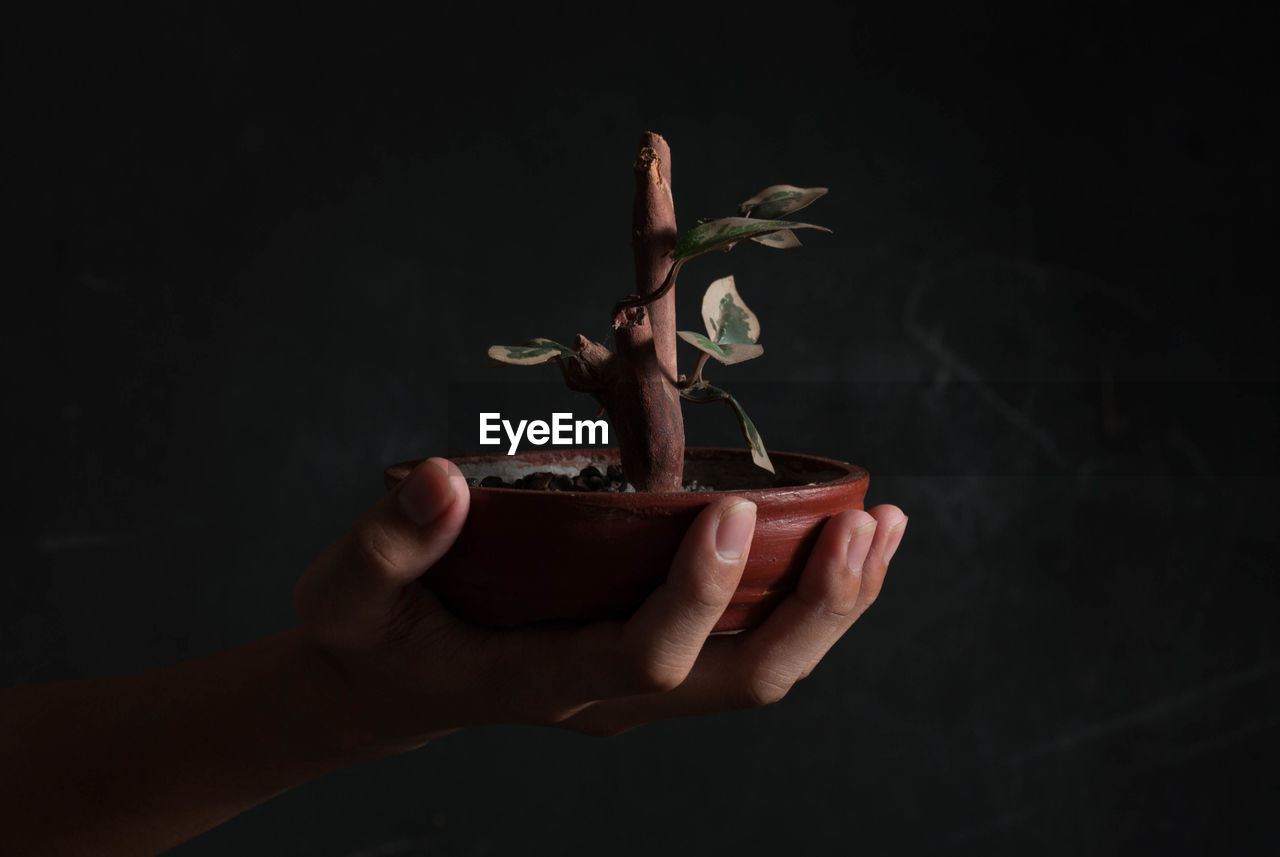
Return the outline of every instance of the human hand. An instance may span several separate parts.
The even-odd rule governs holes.
[[[695,519],[681,545],[666,580],[629,619],[572,626],[552,623],[499,631],[471,625],[451,614],[417,578],[449,549],[461,529],[469,507],[469,491],[460,471],[449,461],[437,457],[421,464],[359,520],[350,532],[324,550],[299,580],[294,599],[308,640],[337,678],[357,727],[371,739],[407,749],[460,726],[502,722],[554,725],[590,734],[614,734],[657,719],[763,705],[778,700],[815,665],[876,598],[907,521],[894,505],[842,512],[825,525],[795,591],[758,627],[736,636],[709,636],[738,584],[749,551],[755,518],[755,504],[732,496],[718,497]]]

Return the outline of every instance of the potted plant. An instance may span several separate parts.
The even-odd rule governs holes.
[[[845,509],[861,508],[869,477],[863,469],[831,459],[767,451],[759,432],[735,397],[703,378],[709,360],[730,365],[760,356],[760,323],[742,299],[731,276],[710,284],[701,305],[706,333],[676,329],[674,288],[684,264],[711,251],[726,251],[744,240],[780,250],[800,245],[795,230],[825,228],[785,219],[825,194],[827,189],[773,185],[740,204],[735,216],[706,221],[678,236],[671,187],[671,157],[668,145],[658,134],[646,133],[634,165],[633,245],[637,289],[613,307],[614,350],[579,335],[571,347],[541,337],[517,346],[492,346],[488,356],[498,363],[525,365],[555,362],[570,388],[593,395],[608,415],[618,449],[567,449],[453,458],[472,483],[471,514],[454,547],[423,578],[452,609],[471,620],[500,626],[555,619],[583,620],[628,615],[663,578],[686,527],[716,491],[729,491],[757,504],[756,534],[742,582],[716,630],[739,630],[756,624],[793,586],[824,520]],[[745,450],[686,448],[682,412],[682,403],[723,403],[735,414],[746,440]],[[697,349],[696,364],[687,376],[677,372],[677,339]],[[417,462],[405,462],[385,471],[390,488]],[[518,545],[527,561],[513,565],[507,558],[510,545]]]

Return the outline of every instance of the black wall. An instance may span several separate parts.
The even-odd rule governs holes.
[[[382,465],[465,445],[466,398],[493,381],[494,410],[517,384],[554,381],[554,369],[485,370],[484,348],[533,336],[605,338],[610,303],[630,289],[630,163],[640,131],[659,130],[672,144],[678,214],[686,227],[777,181],[832,188],[806,216],[835,230],[785,254],[747,246],[687,266],[679,305],[693,319],[704,283],[731,271],[764,325],[765,358],[714,375],[741,396],[772,447],[854,460],[873,471],[870,501],[898,503],[912,519],[881,601],[789,699],[771,709],[652,726],[607,742],[527,728],[484,728],[303,786],[174,851],[181,855],[614,854],[764,852],[998,854],[1246,853],[1277,844],[1278,639],[1275,322],[1261,301],[1274,287],[1274,19],[1263,11],[1131,5],[936,9],[891,5],[780,5],[768,11],[538,7],[451,12],[204,7],[48,11],[4,27],[7,243],[1,323],[5,388],[6,554],[0,589],[0,685],[129,673],[240,643],[291,624],[290,589],[305,563],[380,494]],[[734,442],[731,425],[698,416],[690,442]],[[555,409],[591,410],[573,394],[553,392]]]

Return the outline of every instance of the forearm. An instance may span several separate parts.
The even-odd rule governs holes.
[[[354,702],[322,659],[296,629],[204,658],[125,678],[58,683],[0,691],[0,829],[5,830],[7,854],[152,855],[183,841],[296,784],[335,769],[405,749],[380,743],[364,731]]]

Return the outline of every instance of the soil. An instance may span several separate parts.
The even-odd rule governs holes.
[[[621,467],[610,463],[602,470],[594,465],[585,466],[575,476],[547,471],[538,471],[510,480],[493,474],[482,478],[471,477],[466,480],[471,486],[534,490],[616,493],[635,493],[634,486],[625,481]],[[711,491],[715,488],[702,485],[696,480],[687,480],[682,487],[686,491]]]
[[[639,494],[622,478],[617,450],[601,448],[588,450],[556,450],[522,453],[518,455],[459,456],[453,459],[470,485],[519,490],[630,495]],[[746,450],[710,450],[695,448],[685,459],[683,490],[674,494],[720,491],[741,492],[820,485],[841,477],[844,471],[825,465],[823,460],[791,455],[775,461],[776,475],[755,466]],[[386,470],[387,485],[393,485],[411,469],[415,462],[403,462]]]

